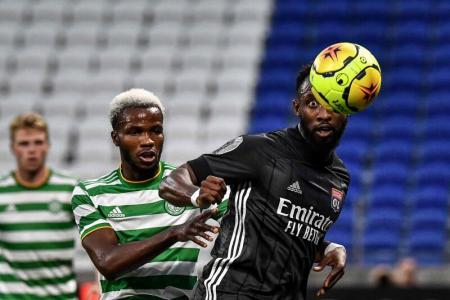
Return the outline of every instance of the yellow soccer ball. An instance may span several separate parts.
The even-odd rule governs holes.
[[[362,111],[373,103],[381,88],[381,69],[375,57],[365,48],[354,43],[342,42],[327,47],[318,54],[313,63],[310,74],[310,80],[312,87],[312,92],[318,102],[322,104],[327,109],[347,115]]]

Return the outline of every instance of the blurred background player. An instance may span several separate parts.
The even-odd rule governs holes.
[[[334,152],[345,129],[348,120],[345,115],[326,110],[315,98],[311,91],[311,85],[308,78],[311,66],[306,65],[296,79],[297,98],[292,102],[299,123],[294,127],[258,135],[245,135],[228,142],[211,154],[205,154],[181,166],[168,175],[160,187],[160,195],[175,205],[195,205],[205,208],[222,200],[226,182],[231,188],[229,212],[222,221],[222,228],[212,252],[213,260],[206,266],[201,280],[195,293],[195,299],[305,299],[309,274],[314,262],[321,262],[315,271],[322,271],[327,264],[333,268],[318,293],[322,295],[342,277],[346,261],[345,248],[324,241],[325,234],[339,216],[350,179],[344,164]]]
[[[75,233],[73,216],[70,204],[70,196],[76,183],[75,179],[61,174],[46,165],[46,159],[50,146],[47,124],[43,117],[36,113],[25,113],[14,118],[10,125],[10,149],[16,159],[17,168],[8,174],[0,178],[0,299],[76,299],[76,286],[75,275],[72,266]]]
[[[206,242],[199,237],[212,241],[211,233],[218,233],[218,227],[207,225],[206,221],[216,213],[217,209],[205,211],[201,214],[197,207],[176,207],[158,196],[159,183],[175,168],[160,159],[164,142],[164,108],[160,101],[154,94],[142,89],[132,89],[116,96],[111,103],[109,116],[112,129],[111,136],[114,143],[120,150],[121,160],[119,168],[97,179],[82,181],[74,190],[72,202],[75,219],[79,227],[82,243],[94,264],[102,275],[100,281],[103,299],[115,299],[139,296],[152,298],[157,297],[167,299],[188,299],[197,281],[197,275],[205,261],[204,255],[209,256]],[[221,206],[222,210],[226,208],[226,201]]]

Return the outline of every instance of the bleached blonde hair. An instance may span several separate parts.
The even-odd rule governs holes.
[[[114,97],[110,104],[109,117],[112,128],[115,129],[117,128],[119,118],[124,109],[129,108],[136,108],[134,107],[143,108],[158,107],[163,115],[164,116],[165,109],[163,105],[157,96],[151,92],[144,89],[134,88],[121,93]]]

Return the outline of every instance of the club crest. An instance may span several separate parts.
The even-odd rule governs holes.
[[[334,211],[336,213],[340,211],[343,198],[344,198],[344,192],[334,188],[332,188],[331,195],[331,206]]]

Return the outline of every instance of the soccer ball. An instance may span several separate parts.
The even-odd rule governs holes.
[[[314,61],[310,73],[310,80],[312,87],[312,92],[318,102],[327,109],[347,115],[355,113],[363,110],[371,104],[380,91],[381,83],[381,72],[379,64],[373,55],[365,48],[354,43],[342,42],[330,46],[321,51]]]

